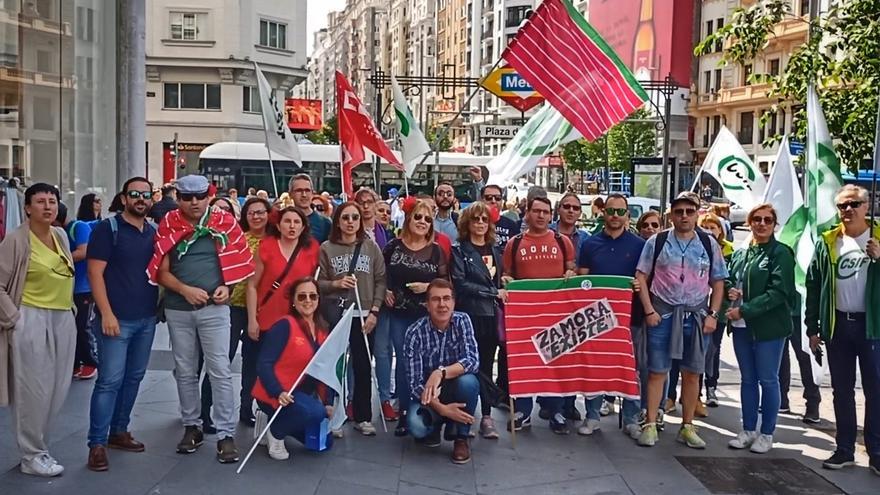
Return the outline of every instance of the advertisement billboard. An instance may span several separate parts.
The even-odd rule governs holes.
[[[690,0],[591,0],[589,7],[589,22],[601,35],[640,80],[662,80],[670,73],[677,84],[684,87],[689,87],[691,65],[693,58],[693,30],[694,2]]]
[[[322,125],[322,101],[318,100],[294,98],[287,98],[285,102],[285,110],[287,114],[288,126],[293,133],[303,133],[321,129]]]

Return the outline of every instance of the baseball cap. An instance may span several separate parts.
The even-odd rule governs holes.
[[[200,194],[208,192],[210,184],[205,176],[195,175],[187,175],[176,180],[176,187],[179,194]]]
[[[697,208],[701,208],[701,202],[699,198],[696,193],[689,191],[685,191],[678,194],[671,204],[673,207],[676,203],[683,202],[687,202],[692,204]]]
[[[393,187],[388,190],[388,192],[389,196],[396,197],[398,194],[398,189]]]

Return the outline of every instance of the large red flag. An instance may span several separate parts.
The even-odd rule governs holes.
[[[589,141],[596,139],[647,101],[648,95],[612,49],[573,6],[570,0],[545,0],[534,12],[526,25],[521,28],[502,55],[532,87],[540,93],[557,110]]]
[[[349,198],[353,197],[352,169],[364,161],[365,157],[364,147],[383,158],[400,171],[405,171],[398,159],[384,141],[366,109],[362,104],[342,72],[336,71],[336,91],[338,135],[342,151],[342,185],[343,191]]]

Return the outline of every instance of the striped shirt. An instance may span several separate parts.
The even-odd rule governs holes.
[[[443,331],[436,329],[428,316],[420,318],[407,329],[405,337],[404,351],[410,385],[411,397],[418,400],[424,389],[424,385],[431,373],[441,366],[450,366],[458,362],[464,367],[465,373],[478,373],[479,359],[473,327],[469,316],[461,312],[454,312],[447,329]]]

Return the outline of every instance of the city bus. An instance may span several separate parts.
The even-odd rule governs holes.
[[[273,190],[267,149],[263,143],[221,142],[206,147],[199,155],[199,173],[206,176],[222,192],[235,187],[243,196],[249,188],[262,189],[273,195]],[[469,169],[476,166],[484,168],[484,176],[486,176],[484,165],[493,157],[451,152],[439,152],[439,164],[435,165],[435,156],[431,155],[409,181],[409,194],[424,193],[432,194],[434,187],[441,181],[451,181],[461,204],[474,201]],[[335,195],[341,193],[340,180],[340,147],[335,145],[299,144],[302,163],[301,169],[295,162],[272,157],[279,194],[287,190],[288,181],[294,174],[305,173],[311,175],[315,191],[326,191]],[[365,161],[354,169],[353,175],[354,189],[367,185],[376,189],[386,198],[389,188],[396,188],[402,192],[404,187],[403,174],[394,169],[384,159],[380,163],[380,187],[375,187],[372,169],[373,155],[368,152]]]

